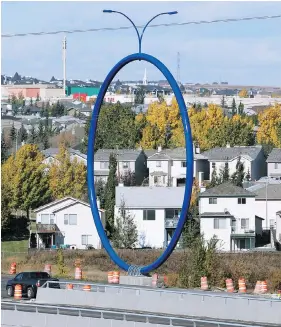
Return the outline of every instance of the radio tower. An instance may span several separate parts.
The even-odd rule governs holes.
[[[63,96],[65,96],[66,84],[66,37],[64,37],[63,42],[63,48],[62,46],[63,54]]]
[[[178,51],[177,56],[177,81],[179,85],[180,83],[180,54]]]

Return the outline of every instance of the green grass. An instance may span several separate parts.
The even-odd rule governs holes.
[[[28,252],[28,244],[29,240],[22,240],[20,241],[5,241],[1,242],[1,252],[15,253],[20,252]]]

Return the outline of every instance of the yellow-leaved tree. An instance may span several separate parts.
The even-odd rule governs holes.
[[[71,196],[82,200],[86,200],[86,166],[82,162],[78,162],[77,158],[71,160],[69,152],[64,144],[61,144],[59,148],[59,154],[55,157],[55,161],[51,164],[49,172],[50,188],[52,195],[54,199],[58,199],[62,198],[66,196]]]
[[[281,119],[281,104],[275,104],[275,105],[271,107],[266,109],[258,115],[259,123],[259,128],[257,134],[257,141],[260,143],[271,144],[275,146],[276,147],[281,147],[281,137],[280,133]]]
[[[246,89],[242,89],[239,93],[239,97],[244,98],[248,97],[248,91]]]

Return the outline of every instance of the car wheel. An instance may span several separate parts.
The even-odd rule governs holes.
[[[14,292],[13,293],[13,289],[12,286],[8,286],[7,289],[7,296],[12,297]]]
[[[27,287],[27,297],[30,299],[35,297],[35,294],[33,289],[31,288],[33,287],[29,287],[28,289]]]

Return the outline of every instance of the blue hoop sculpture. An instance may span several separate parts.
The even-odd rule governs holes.
[[[88,191],[91,209],[94,221],[103,246],[115,264],[132,275],[145,275],[161,266],[168,258],[173,251],[179,239],[188,215],[188,211],[193,182],[193,148],[191,130],[186,106],[181,92],[178,85],[173,76],[164,64],[154,57],[144,53],[139,52],[125,57],[114,66],[105,79],[102,85],[95,103],[90,126],[88,145],[87,168],[87,175]],[[186,177],[185,190],[182,208],[180,218],[174,234],[168,246],[160,257],[152,263],[146,266],[142,267],[126,264],[117,254],[112,247],[108,239],[101,222],[97,205],[94,184],[94,148],[98,118],[103,99],[108,88],[111,82],[118,72],[127,64],[139,60],[143,60],[150,63],[159,69],[167,79],[173,91],[178,103],[183,125],[186,144]]]

